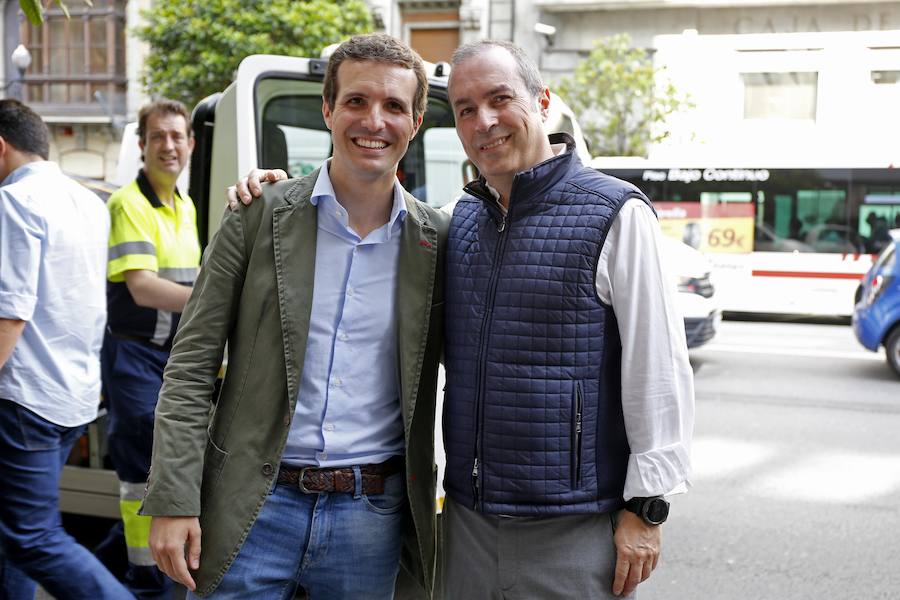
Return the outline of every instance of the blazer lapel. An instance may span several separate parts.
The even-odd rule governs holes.
[[[309,201],[318,173],[317,170],[299,181],[285,193],[286,204],[273,210],[273,237],[274,257],[287,375],[287,384],[290,404],[292,411],[296,402],[306,349],[312,304],[315,269],[317,230],[317,210]]]
[[[397,324],[398,369],[400,376],[401,404],[407,438],[414,413],[421,369],[421,355],[424,351],[428,329],[438,254],[437,231],[428,223],[423,221],[424,215],[420,214],[413,197],[404,192],[407,210],[401,231],[400,250],[398,265],[397,305],[398,309]]]

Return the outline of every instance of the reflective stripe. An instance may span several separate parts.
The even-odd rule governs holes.
[[[146,483],[132,483],[119,481],[119,488],[120,500],[127,501],[142,500],[146,487]]]
[[[133,255],[135,254],[156,256],[156,249],[154,244],[144,241],[132,241],[118,244],[109,248],[108,253],[108,259],[111,261],[126,255]]]
[[[162,310],[157,310],[157,315],[155,331],[151,341],[160,346],[164,346],[171,333],[173,318],[173,312]]]
[[[129,500],[121,499],[120,504],[120,512],[122,517],[129,562],[136,565],[151,566],[155,564],[149,550],[149,537],[151,521],[151,517],[138,514],[141,504],[141,500]],[[120,494],[122,491],[122,485],[120,485]]]
[[[155,562],[152,557],[149,547],[135,548],[129,546],[126,548],[127,552],[128,562],[133,565],[138,566],[155,566]]]
[[[159,277],[167,280],[179,282],[188,282],[193,283],[196,278],[199,271],[199,267],[188,267],[186,268],[159,268],[157,273]]]

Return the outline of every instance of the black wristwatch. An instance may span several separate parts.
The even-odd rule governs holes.
[[[636,497],[627,501],[625,505],[625,509],[638,515],[649,525],[658,525],[666,521],[669,511],[669,502],[665,500],[663,496],[655,496],[653,497]]]

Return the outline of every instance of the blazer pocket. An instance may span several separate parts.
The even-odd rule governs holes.
[[[204,455],[204,462],[201,489],[201,505],[205,505],[209,501],[209,496],[215,488],[221,476],[229,456],[228,452],[220,448],[208,437],[206,449]]]

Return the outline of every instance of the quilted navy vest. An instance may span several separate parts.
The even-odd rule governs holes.
[[[582,166],[573,151],[572,139],[564,135],[568,151],[514,177],[509,214],[505,215],[482,181],[470,185],[456,206],[450,226],[445,314],[447,388],[444,403],[444,436],[447,458],[445,489],[460,504],[487,513],[526,515],[604,512],[620,508],[629,451],[623,420],[620,390],[621,345],[613,309],[599,300],[594,283],[598,257],[610,225],[624,201],[634,196],[646,200],[636,187]]]

